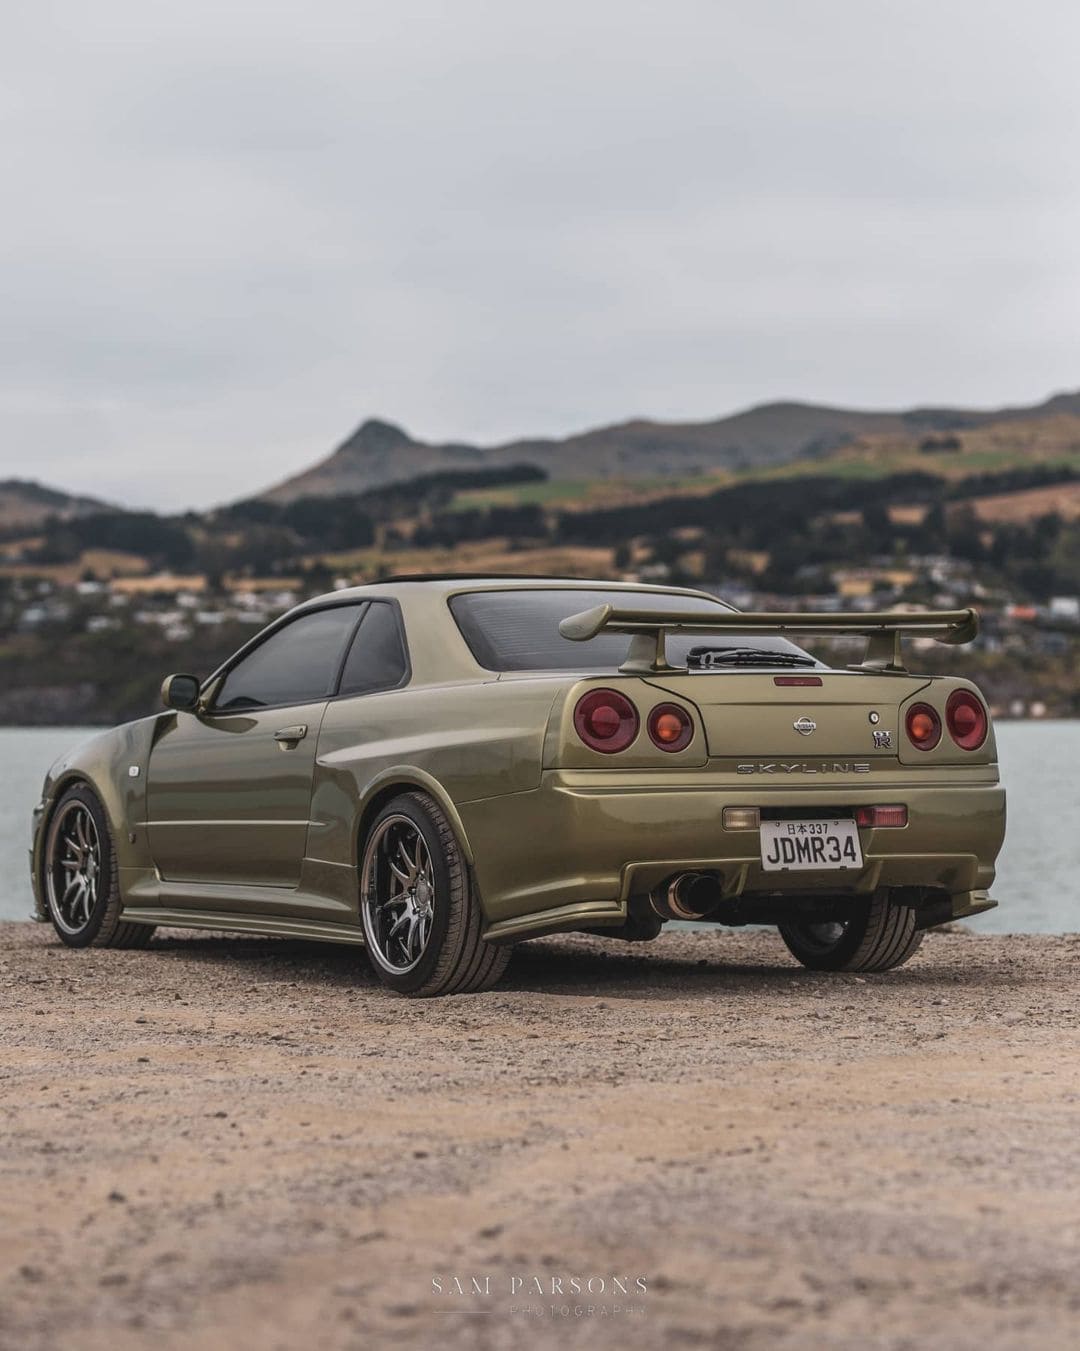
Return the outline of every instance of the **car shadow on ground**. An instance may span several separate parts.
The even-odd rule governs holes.
[[[937,990],[971,984],[1007,988],[1023,984],[1022,971],[979,961],[978,951],[963,939],[933,940],[929,946],[910,965],[886,973],[824,973],[805,970],[790,957],[777,934],[757,932],[748,953],[745,939],[737,950],[725,949],[724,933],[704,935],[672,953],[662,937],[654,943],[628,945],[615,940],[579,936],[535,940],[519,944],[493,994],[546,994],[568,996],[671,1000],[692,996],[752,990],[785,992],[819,985],[822,989],[885,984]],[[215,964],[272,983],[333,987],[359,987],[376,994],[383,991],[361,948],[289,939],[184,934],[169,931],[156,935],[147,956]],[[401,998],[386,989],[386,999]]]
[[[910,965],[882,973],[839,973],[807,971],[790,956],[777,934],[763,933],[756,936],[752,952],[724,950],[723,935],[711,935],[700,943],[701,950],[665,955],[662,941],[628,947],[610,940],[556,947],[542,939],[519,946],[498,988],[520,992],[662,1000],[753,991],[783,993],[817,987],[823,991],[891,985],[938,991],[968,984],[1006,988],[1024,983],[1020,974],[973,961],[971,954],[957,953],[953,960],[928,964],[916,957]]]

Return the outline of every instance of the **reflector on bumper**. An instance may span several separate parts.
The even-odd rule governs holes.
[[[856,808],[855,817],[858,826],[871,828],[904,828],[908,822],[907,806],[903,804],[891,804],[889,805],[863,806]]]

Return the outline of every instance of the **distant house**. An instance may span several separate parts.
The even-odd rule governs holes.
[[[838,594],[848,598],[865,597],[882,590],[903,591],[917,580],[917,573],[910,569],[894,568],[865,567],[861,568],[838,569],[833,572],[833,582]]]

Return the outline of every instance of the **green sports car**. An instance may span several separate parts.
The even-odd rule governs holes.
[[[664,587],[525,577],[405,578],[336,592],[298,606],[260,633],[206,680],[175,674],[163,682],[163,712],[98,735],[52,767],[35,813],[31,869],[38,913],[69,946],[144,946],[159,924],[362,944],[377,975],[394,990],[418,996],[485,990],[501,976],[513,942],[557,930],[649,940],[670,920],[776,925],[798,961],[816,970],[879,971],[910,958],[926,927],[986,910],[1006,815],[987,705],[968,680],[911,675],[902,664],[902,634],[966,643],[978,632],[973,610],[900,613],[740,613],[705,592]],[[863,662],[837,670],[810,655],[787,637],[846,634],[867,638]]]

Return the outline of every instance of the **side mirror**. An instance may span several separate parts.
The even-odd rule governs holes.
[[[193,711],[198,705],[201,686],[198,678],[189,674],[174,674],[166,677],[161,686],[161,698],[165,707],[183,711]]]

